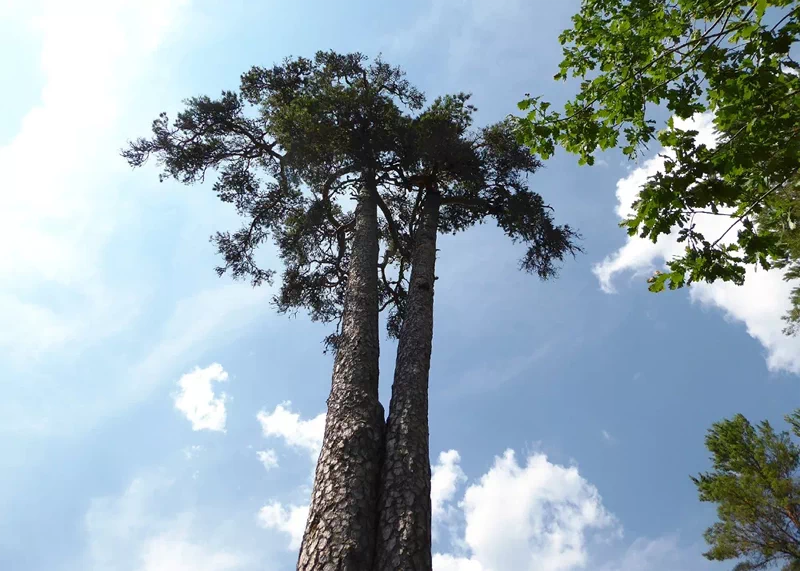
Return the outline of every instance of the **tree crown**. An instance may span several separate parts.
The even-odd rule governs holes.
[[[800,567],[800,483],[797,470],[800,465],[800,449],[787,432],[776,432],[766,420],[755,427],[743,416],[737,414],[734,418],[715,423],[706,436],[706,445],[711,453],[712,470],[692,479],[697,487],[701,501],[716,503],[719,521],[706,530],[705,537],[711,548],[704,556],[712,560],[743,559],[736,567],[736,571],[751,571],[782,565],[783,571],[794,571]],[[800,437],[800,410],[786,417],[794,435]]]
[[[383,247],[380,290],[381,309],[391,308],[390,334],[396,334],[401,324],[412,248],[426,197],[434,194],[441,199],[441,232],[458,232],[492,217],[511,239],[527,246],[521,267],[544,278],[552,277],[565,254],[578,252],[577,235],[569,226],[557,226],[541,196],[528,188],[527,179],[541,164],[516,138],[512,124],[506,121],[480,129],[472,129],[474,109],[465,93],[441,97],[422,111],[423,95],[406,81],[402,72],[379,59],[369,63],[363,55],[320,52],[313,59],[293,58],[271,68],[254,67],[242,76],[239,93],[225,91],[218,99],[191,97],[173,122],[163,113],[153,122],[152,137],[134,140],[122,153],[133,167],[141,166],[153,155],[162,169],[160,179],[173,178],[185,184],[202,182],[209,170],[217,173],[213,187],[220,199],[233,204],[246,223],[236,232],[218,232],[212,239],[225,262],[216,271],[248,279],[255,285],[272,282],[275,272],[256,263],[257,249],[272,238],[285,267],[274,303],[282,313],[306,309],[313,319],[328,322],[341,317],[354,219],[353,202],[365,188],[374,195],[381,213],[378,234]]]

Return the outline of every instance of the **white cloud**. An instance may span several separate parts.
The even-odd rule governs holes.
[[[323,439],[325,423],[325,413],[309,420],[301,420],[299,414],[290,411],[291,402],[285,402],[276,406],[273,412],[260,411],[257,415],[264,437],[281,437],[288,446],[306,451],[312,463],[316,465]],[[283,505],[280,501],[273,501],[259,509],[257,517],[259,524],[266,529],[278,531],[289,535],[288,549],[295,550],[300,547],[310,506]],[[277,455],[272,449],[265,453],[257,452],[258,456],[268,470],[272,467],[273,456],[277,466]],[[266,457],[266,463],[262,454]]]
[[[312,459],[316,464],[321,449],[325,425],[325,414],[323,413],[310,420],[301,420],[299,414],[290,411],[291,402],[285,402],[276,406],[273,412],[269,413],[263,410],[257,414],[257,419],[261,425],[263,436],[268,437],[278,437],[283,439],[287,445],[307,451]]]
[[[291,505],[285,508],[280,502],[273,502],[262,507],[258,514],[258,521],[261,526],[267,529],[276,530],[287,534],[291,537],[287,549],[295,550],[299,548],[301,544],[309,509],[309,505],[301,506],[297,506]]]
[[[8,25],[27,30],[40,46],[40,95],[32,99],[26,116],[10,118],[19,128],[0,148],[0,211],[5,217],[0,229],[5,264],[0,267],[0,314],[6,318],[0,332],[0,365],[14,379],[15,369],[24,376],[8,406],[0,405],[0,432],[55,434],[83,432],[146,398],[185,367],[195,362],[210,343],[233,339],[240,329],[268,310],[269,288],[253,288],[246,284],[219,285],[198,293],[167,274],[168,288],[158,281],[165,275],[152,267],[169,258],[174,246],[181,261],[197,256],[211,274],[210,251],[198,250],[196,239],[205,242],[212,225],[215,229],[232,211],[210,207],[219,203],[213,196],[171,185],[158,186],[153,168],[134,177],[118,152],[128,138],[142,134],[167,100],[176,106],[184,93],[169,93],[175,45],[195,41],[187,37],[187,19],[196,17],[187,0],[46,0],[34,2],[11,2],[20,8],[0,11],[14,21]],[[176,208],[152,208],[168,202],[181,209],[169,228],[189,228],[177,244],[151,231],[160,230]],[[65,383],[61,374],[67,367],[81,371],[80,389]],[[115,335],[129,348],[123,351],[98,345]],[[172,309],[162,294],[165,290],[181,296]],[[142,358],[133,364],[121,356],[143,350]],[[86,358],[99,347],[104,359]],[[154,243],[164,256],[152,257]]]
[[[266,470],[269,471],[274,468],[278,467],[278,457],[276,451],[272,449],[269,449],[265,451],[257,451],[256,455]]]
[[[174,31],[186,0],[145,0],[138,2],[91,0],[62,1],[50,0],[36,7],[34,22],[24,21],[25,13],[19,12],[20,27],[30,27],[41,40],[40,70],[43,82],[40,96],[22,120],[18,131],[8,144],[0,146],[0,172],[2,176],[0,242],[5,245],[0,276],[0,312],[9,317],[0,335],[0,353],[22,361],[72,342],[98,338],[118,331],[136,313],[137,295],[135,288],[111,288],[111,278],[100,271],[100,260],[106,243],[123,211],[113,206],[119,191],[111,176],[125,166],[118,156],[120,123],[128,113],[127,104],[139,95],[134,85],[154,63],[157,50]]]
[[[193,371],[182,376],[178,382],[180,391],[175,397],[175,408],[182,412],[191,423],[193,431],[206,430],[225,432],[226,418],[226,397],[225,392],[216,397],[212,386],[212,382],[224,382],[228,380],[228,374],[220,364],[215,363],[203,369],[196,367]]]
[[[241,556],[223,551],[211,551],[204,546],[187,540],[184,534],[176,533],[156,537],[147,541],[143,548],[141,571],[235,571],[243,568],[243,561]]]
[[[159,506],[173,492],[173,482],[151,474],[134,480],[122,495],[94,499],[84,519],[89,544],[85,558],[75,569],[98,571],[240,571],[252,568],[251,557],[220,545],[214,534],[200,534],[192,523],[192,513],[184,513],[174,517],[160,517]]]
[[[712,284],[700,283],[692,285],[688,292],[693,301],[722,310],[726,318],[744,324],[749,335],[760,342],[767,352],[767,365],[770,370],[800,373],[800,337],[787,337],[781,332],[785,324],[781,319],[789,307],[789,296],[792,285],[783,280],[783,272],[778,270],[766,272],[748,268],[745,284],[741,286],[720,282]],[[663,266],[669,260],[683,252],[684,246],[677,242],[677,234],[660,237],[657,243],[636,237],[629,237],[624,246],[595,266],[594,270],[604,291],[611,293],[615,291],[612,281],[618,274],[629,273],[636,277],[642,277]],[[631,206],[647,178],[663,168],[664,158],[656,157],[647,161],[617,183],[617,213],[623,219],[632,212]],[[732,222],[727,217],[708,215],[696,215],[695,220],[698,230],[709,238],[720,236]],[[698,140],[710,146],[716,144],[710,115],[701,115],[685,123],[675,122],[684,128],[690,127],[699,131]],[[729,232],[724,241],[735,239],[735,232]],[[667,149],[664,154],[672,153]]]
[[[291,403],[287,401],[276,406],[273,412],[260,411],[257,415],[264,437],[279,437],[289,446],[307,452],[313,466],[316,466],[323,440],[325,424],[325,414],[323,413],[309,420],[301,420],[299,414],[290,411]],[[260,509],[256,518],[262,527],[284,533],[289,536],[288,550],[296,550],[300,547],[308,515],[309,505],[284,505],[278,501],[272,501]],[[256,453],[267,469],[277,465],[277,455],[274,450]],[[299,487],[305,493],[305,486]],[[307,490],[309,496],[311,490]]]
[[[587,542],[590,536],[602,533],[606,536],[618,534],[619,530],[616,520],[604,507],[597,489],[579,475],[577,468],[552,464],[543,453],[531,455],[523,466],[519,465],[512,450],[508,450],[502,457],[497,457],[493,466],[477,483],[469,486],[460,505],[466,518],[463,543],[467,552],[466,556],[436,555],[436,571],[501,571],[506,569],[548,571],[565,571],[583,567],[587,561]]]
[[[709,569],[698,548],[687,549],[678,543],[677,536],[671,535],[655,539],[639,538],[626,547],[610,550],[618,553],[612,558],[599,559],[599,551],[608,553],[613,540],[622,539],[622,526],[605,507],[597,488],[581,476],[576,466],[566,467],[552,463],[544,454],[536,453],[528,456],[524,464],[520,464],[512,450],[507,450],[478,481],[468,486],[457,504],[453,502],[467,479],[460,465],[461,457],[457,450],[448,450],[440,453],[432,466],[431,499],[434,534],[438,525],[447,524],[451,535],[450,550],[433,554],[434,571],[576,571],[583,569],[598,571],[705,571]],[[289,445],[314,452],[311,460],[315,461],[324,428],[324,414],[306,422],[289,409],[291,403],[282,403],[272,413],[260,412],[258,417],[265,435],[282,437]],[[310,506],[289,504],[274,499],[261,508],[257,515],[259,526],[288,535],[287,549],[295,550],[300,547]],[[601,431],[604,438],[614,438],[606,431]],[[602,544],[603,550],[593,550]]]
[[[603,429],[601,432],[604,441],[608,443],[612,443],[614,442],[614,438],[613,437],[607,430]]]
[[[604,506],[598,489],[580,475],[576,466],[565,467],[550,462],[544,454],[531,454],[521,466],[512,450],[507,450],[478,481],[466,487],[460,502],[452,504],[467,479],[460,465],[461,457],[457,450],[448,450],[440,453],[432,468],[431,493],[432,516],[435,536],[437,525],[447,524],[451,537],[451,551],[432,554],[434,571],[577,571],[584,568],[599,571],[704,571],[708,568],[698,549],[688,550],[678,544],[677,535],[651,539],[639,538],[608,561],[600,560],[592,547],[622,538],[622,528],[617,520]],[[282,403],[272,413],[260,412],[258,417],[265,435],[282,437],[289,445],[312,452],[312,461],[316,460],[324,427],[324,414],[306,422],[289,409],[291,403]],[[259,526],[288,535],[287,549],[297,550],[301,544],[309,509],[308,505],[287,504],[274,500],[261,508],[257,515]]]
[[[488,571],[477,560],[463,557],[459,557],[448,554],[435,553],[433,556],[433,567],[434,571]]]
[[[744,323],[749,335],[759,341],[766,350],[767,365],[770,371],[786,371],[800,375],[800,336],[788,337],[782,333],[785,323],[782,318],[789,308],[789,297],[792,284],[783,280],[783,272],[775,270],[768,272],[748,269],[745,284],[739,288],[730,283],[700,284],[692,287],[691,296],[693,300],[722,310],[728,319]]]
[[[455,508],[450,504],[454,497],[460,485],[466,482],[467,478],[460,466],[460,455],[455,449],[439,453],[438,462],[432,466],[431,489],[432,521],[434,540],[438,539],[437,524],[451,519]]]

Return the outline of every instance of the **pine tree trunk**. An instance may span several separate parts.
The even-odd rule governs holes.
[[[389,416],[386,429],[386,447],[381,476],[377,548],[374,571],[430,571],[432,567],[431,542],[431,472],[429,452],[428,407],[428,386],[433,330],[433,310],[436,246],[440,200],[438,193],[429,192],[425,199],[422,224],[416,233],[412,258],[412,270],[404,321],[400,333]]]
[[[340,343],[336,354],[323,443],[317,466],[309,514],[297,566],[298,571],[364,571],[370,569],[374,556],[376,532],[378,483],[385,425],[383,408],[378,399],[378,361],[379,355],[377,279],[378,247],[375,187],[363,190],[358,201],[348,274],[348,288],[342,322]]]

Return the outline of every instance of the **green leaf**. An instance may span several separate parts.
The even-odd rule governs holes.
[[[797,198],[800,173],[800,75],[784,71],[800,67],[786,55],[800,40],[800,14],[797,0],[752,0],[742,3],[694,0],[584,0],[570,27],[559,36],[564,48],[557,78],[575,77],[577,86],[547,140],[577,155],[579,164],[589,164],[588,157],[598,149],[617,148],[631,160],[661,152],[652,139],[673,151],[662,172],[653,175],[640,189],[635,218],[624,225],[630,234],[653,240],[686,227],[693,212],[749,212],[755,224],[741,234],[742,224],[738,221],[720,244],[721,233],[701,239],[694,231],[681,235],[682,243],[689,247],[670,278],[659,279],[651,288],[681,287],[695,281],[744,283],[746,264],[770,270],[800,262],[800,223],[789,229],[785,215],[787,202]],[[676,120],[711,110],[719,140],[711,149],[700,143],[703,138]],[[800,332],[800,290],[787,317]],[[779,8],[783,15],[768,27],[761,22],[769,7]],[[775,184],[786,184],[787,193],[766,193]],[[708,31],[715,21],[714,31],[727,30],[718,37]],[[532,125],[542,121],[541,115],[528,117]],[[796,206],[791,221],[800,218],[800,207]],[[661,117],[662,109],[669,109],[671,117]]]
[[[760,22],[761,21],[766,10],[767,4],[767,0],[756,0],[756,8],[755,12],[756,16],[756,20]]]

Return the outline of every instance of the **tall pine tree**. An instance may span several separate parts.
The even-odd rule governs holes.
[[[378,284],[378,254],[383,225],[378,223],[379,187],[396,160],[398,129],[405,125],[401,108],[414,109],[421,106],[423,96],[406,81],[400,71],[378,60],[368,65],[362,55],[319,52],[314,59],[296,58],[269,69],[255,67],[242,76],[240,93],[224,92],[220,98],[193,97],[172,124],[163,113],[153,124],[153,137],[133,142],[122,154],[136,167],[155,154],[166,175],[185,183],[201,182],[209,169],[219,173],[214,189],[223,201],[232,202],[248,222],[237,233],[219,233],[213,238],[225,262],[217,271],[251,279],[254,285],[271,280],[274,272],[261,268],[256,261],[257,247],[273,235],[286,266],[276,304],[282,312],[307,307],[315,320],[340,320],[337,334],[329,339],[336,352],[323,445],[316,471],[309,516],[298,561],[298,569],[364,570],[371,567],[374,553],[377,493],[384,434],[384,411],[378,399],[379,305],[389,288]],[[354,213],[342,213],[342,198],[355,201]]]
[[[800,448],[788,432],[776,432],[767,420],[754,427],[742,414],[714,424],[706,436],[706,445],[711,453],[712,470],[692,479],[697,487],[701,501],[715,503],[719,520],[706,531],[705,538],[711,548],[704,554],[707,559],[719,561],[739,560],[734,571],[754,571],[763,569],[800,570],[800,483],[798,471],[800,467]],[[800,437],[800,410],[786,417],[795,437]]]
[[[224,92],[219,99],[193,98],[172,124],[164,114],[153,123],[153,137],[134,141],[122,154],[136,167],[154,155],[163,167],[163,175],[188,184],[202,181],[209,170],[218,172],[214,189],[223,201],[233,203],[246,222],[238,232],[219,232],[213,239],[224,261],[217,272],[251,280],[254,285],[273,280],[274,273],[256,261],[258,247],[272,237],[286,266],[275,301],[279,311],[309,310],[312,319],[338,323],[337,331],[326,340],[336,353],[323,447],[317,467],[308,519],[297,569],[431,569],[430,466],[428,436],[428,379],[432,342],[434,273],[438,232],[456,233],[491,217],[511,239],[526,245],[521,267],[544,278],[554,276],[557,262],[577,250],[575,234],[568,226],[556,226],[542,197],[528,189],[526,177],[540,166],[528,149],[519,145],[508,122],[472,130],[473,108],[464,94],[442,98],[416,117],[423,98],[395,69],[378,60],[368,65],[360,54],[340,55],[327,51],[310,60],[297,57],[271,69],[255,68],[243,75],[240,93]],[[389,309],[389,333],[400,340],[387,429],[378,396],[378,312]]]

